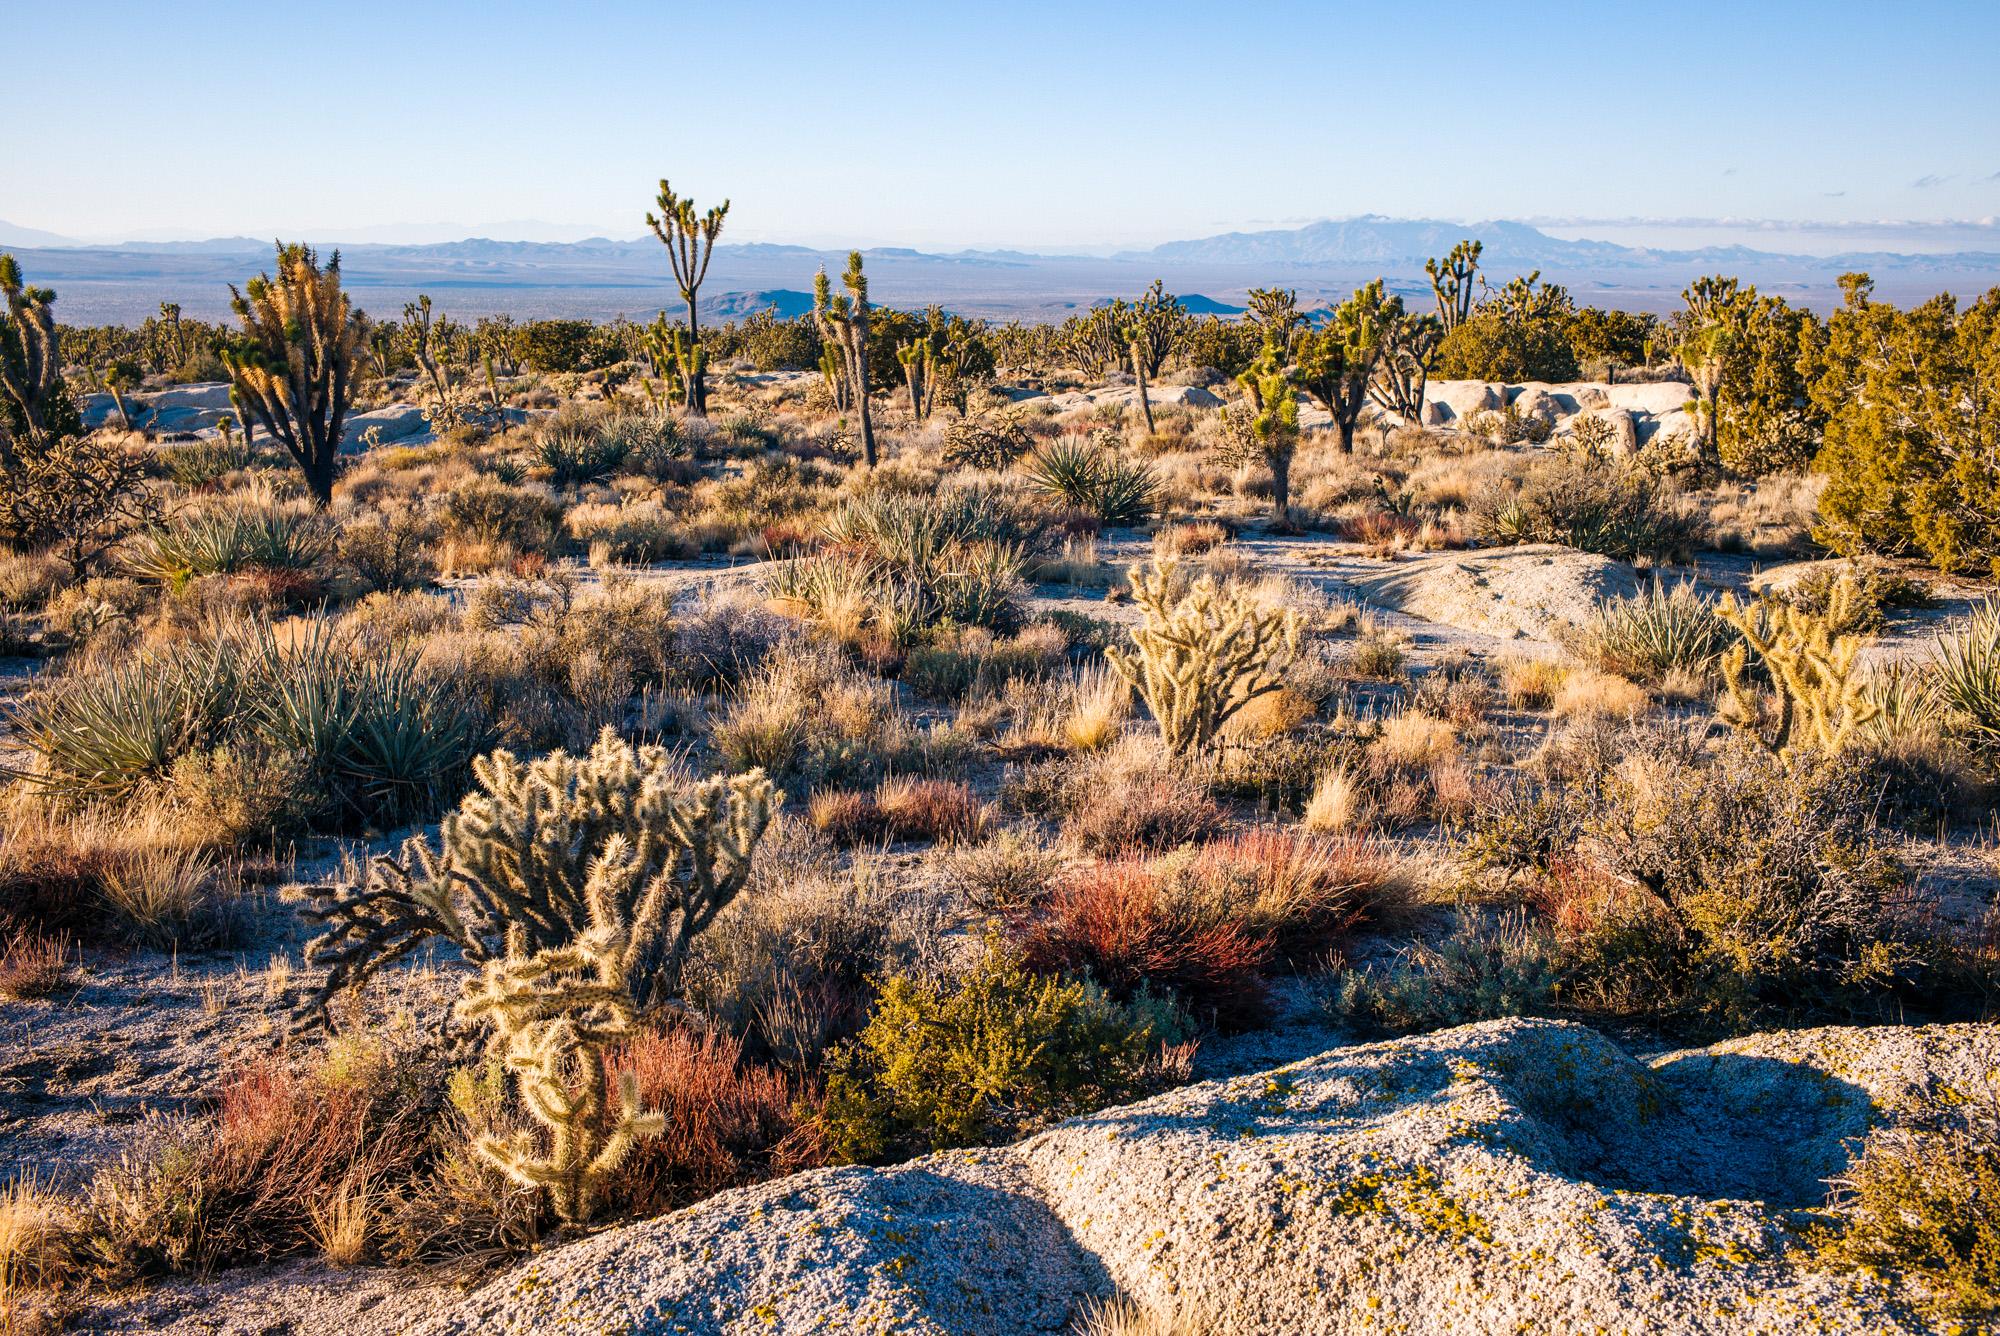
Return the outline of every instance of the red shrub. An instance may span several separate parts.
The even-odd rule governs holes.
[[[1143,983],[1174,994],[1192,1010],[1229,1029],[1251,1024],[1267,1015],[1269,999],[1262,971],[1274,954],[1272,936],[1205,903],[1172,894],[1145,861],[1124,857],[1073,874],[1033,917],[1018,925],[1023,964],[1034,971],[1087,973],[1119,997],[1130,997]]]
[[[1347,540],[1378,546],[1406,542],[1416,537],[1421,528],[1421,522],[1412,517],[1377,509],[1348,519],[1341,525]]]
[[[807,1092],[777,1070],[743,1061],[741,1040],[679,1028],[636,1038],[607,1057],[607,1080],[628,1069],[636,1075],[643,1104],[667,1115],[664,1135],[642,1141],[617,1172],[614,1192],[630,1212],[644,1217],[674,1209],[731,1187],[762,1181],[812,1165],[818,1156],[805,1129],[812,1116]]]

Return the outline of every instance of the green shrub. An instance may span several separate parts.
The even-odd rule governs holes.
[[[972,973],[947,983],[898,973],[882,983],[868,1027],[831,1068],[823,1122],[831,1159],[842,1161],[883,1160],[913,1153],[1014,1139],[1056,1120],[1128,1100],[1146,1092],[1157,1080],[1161,1045],[1179,1041],[1181,1025],[1171,1008],[1148,998],[1121,1006],[1089,983],[1031,974],[992,945]]]
[[[1620,559],[1687,560],[1708,535],[1706,520],[1666,486],[1635,467],[1602,465],[1559,457],[1538,462],[1516,490],[1498,485],[1475,496],[1469,519],[1476,535],[1500,543],[1552,542]]]
[[[1818,1231],[1815,1238],[1822,1262],[1838,1268],[1861,1268],[1904,1285],[1914,1282],[1921,1299],[1938,1317],[1954,1321],[1953,1331],[1989,1330],[1985,1324],[2000,1319],[2000,1100],[1990,1090],[1963,1107],[1933,1105],[1911,1126],[1873,1131],[1862,1144],[1860,1155],[1835,1182],[1836,1227]]]
[[[1453,934],[1435,946],[1418,941],[1389,966],[1345,971],[1332,979],[1323,1004],[1341,1022],[1389,1032],[1419,1032],[1504,1017],[1548,1014],[1556,1004],[1560,978],[1556,938],[1529,913],[1518,911],[1495,918],[1473,915],[1463,920]]]
[[[1800,361],[1811,380],[1810,410],[1825,418],[1824,441],[1814,466],[1829,479],[1819,501],[1823,539],[1842,551],[1920,552],[1941,570],[2000,571],[2000,445],[1991,414],[1967,410],[1967,405],[1992,403],[2000,388],[2000,288],[1989,292],[1963,311],[1948,293],[1907,311],[1872,299],[1873,281],[1860,274],[1843,277],[1846,304],[1829,318],[1825,339]]]
[[[1594,830],[1607,870],[1644,891],[1649,912],[1632,926],[1669,965],[1680,997],[1659,1000],[1710,1023],[1736,1027],[1781,1016],[1855,1011],[1915,980],[1925,962],[1904,870],[1873,828],[1878,794],[1843,756],[1787,764],[1761,751],[1733,745],[1706,764],[1643,756],[1607,788],[1606,807]],[[1599,971],[1621,969],[1615,954],[1600,962]]]

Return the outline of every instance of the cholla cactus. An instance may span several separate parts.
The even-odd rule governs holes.
[[[1223,592],[1206,574],[1181,596],[1174,595],[1174,562],[1164,561],[1130,573],[1134,598],[1144,614],[1144,625],[1133,632],[1136,650],[1107,649],[1107,658],[1123,679],[1140,694],[1160,724],[1167,752],[1177,757],[1210,744],[1224,723],[1249,700],[1278,689],[1297,652],[1298,620],[1294,612],[1265,610],[1240,594]]]
[[[603,915],[590,901],[591,870],[615,839],[628,849],[631,868],[609,906],[610,917],[621,925],[619,974],[634,1006],[644,1010],[673,998],[688,945],[739,892],[748,877],[754,850],[782,798],[761,771],[691,783],[665,748],[629,746],[607,728],[587,756],[558,751],[525,764],[503,749],[473,763],[478,786],[442,824],[438,852],[419,838],[406,843],[400,857],[377,857],[361,887],[323,890],[307,915],[331,926],[305,949],[308,961],[329,965],[328,978],[306,1014],[310,1021],[331,997],[437,936],[455,943],[471,964],[500,959],[518,932],[528,952],[567,948],[585,939]]]
[[[525,1108],[549,1133],[545,1152],[530,1131],[477,1138],[475,1150],[523,1186],[548,1189],[556,1212],[571,1224],[589,1220],[604,1180],[642,1138],[661,1134],[665,1117],[642,1109],[634,1074],[618,1074],[615,1108],[608,1100],[603,1062],[605,1049],[630,1033],[636,1017],[624,968],[632,946],[632,925],[622,909],[632,901],[645,867],[638,851],[621,835],[612,835],[591,864],[583,889],[591,919],[589,930],[570,944],[529,953],[527,931],[517,923],[510,931],[506,956],[486,962],[477,980],[469,981],[455,1011],[460,1020],[492,1025],[493,1045],[514,1077]]]
[[[1860,592],[1852,576],[1844,573],[1830,590],[1826,612],[1817,615],[1786,605],[1743,606],[1726,594],[1715,611],[1744,637],[1722,659],[1727,693],[1721,711],[1723,718],[1776,754],[1790,756],[1808,747],[1837,752],[1859,726],[1873,720],[1881,709],[1867,700],[1864,685],[1854,679],[1853,667],[1866,638],[1850,634],[1836,635],[1832,629],[1848,622]],[[1744,678],[1748,651],[1755,649],[1778,688],[1779,716],[1774,734],[1763,734],[1759,692]]]

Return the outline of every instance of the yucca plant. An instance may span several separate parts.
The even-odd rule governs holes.
[[[252,506],[193,511],[137,536],[124,554],[126,569],[138,577],[176,585],[194,577],[257,569],[280,570],[309,570],[321,564],[333,551],[334,529],[320,516],[277,506]]]
[[[1877,712],[1867,729],[1873,734],[1887,739],[1928,738],[1936,735],[1943,721],[1944,712],[1939,697],[1939,678],[1932,665],[1896,660],[1874,671],[1864,683],[1864,698]]]
[[[40,762],[26,777],[69,799],[127,796],[145,781],[166,775],[178,757],[207,745],[237,701],[242,673],[241,654],[232,643],[219,641],[203,645],[186,645],[144,655],[104,670],[70,677],[35,691],[9,713],[10,720]]]
[[[1021,602],[1027,591],[1021,573],[1027,557],[1017,545],[980,541],[960,548],[952,565],[930,589],[940,618],[962,624],[1001,628],[1018,622]]]
[[[1681,581],[1668,590],[1656,576],[1649,588],[1632,597],[1601,603],[1589,631],[1602,665],[1640,681],[1657,682],[1676,672],[1699,678],[1709,677],[1733,639],[1730,629],[1689,581]]]
[[[532,460],[549,471],[553,485],[564,487],[603,481],[625,460],[629,442],[620,434],[606,430],[599,424],[580,424],[572,422],[551,426],[539,435],[533,447]]]
[[[1956,728],[1985,747],[2000,746],[2000,600],[1989,596],[1973,613],[1964,629],[1953,635],[1938,638],[1934,666],[1938,699],[1949,713]]]
[[[1159,481],[1149,465],[1128,463],[1115,450],[1080,437],[1066,436],[1040,447],[1026,458],[1023,467],[1030,480],[1040,489],[1094,515],[1108,525],[1123,526],[1141,523],[1153,513]]]

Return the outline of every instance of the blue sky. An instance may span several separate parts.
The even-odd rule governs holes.
[[[1631,241],[1675,234],[1655,221],[1614,233],[1604,220],[1809,220],[1831,250],[1887,219],[1915,240],[1945,232],[1900,223],[2000,216],[2000,3],[1491,4],[1055,3],[384,3],[27,3],[9,14],[12,54],[0,98],[0,134],[0,220],[77,236],[300,234],[352,239],[410,239],[451,233],[638,236],[659,175],[704,201],[733,197],[730,238],[839,244],[1117,246],[1361,214],[1552,220],[1551,230]]]

